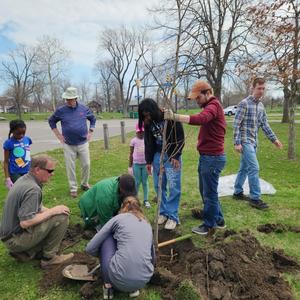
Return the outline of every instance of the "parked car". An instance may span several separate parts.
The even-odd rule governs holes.
[[[229,116],[234,115],[235,115],[237,108],[237,106],[235,105],[233,106],[229,106],[224,109],[224,114]]]

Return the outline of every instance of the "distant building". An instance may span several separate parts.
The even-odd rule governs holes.
[[[13,105],[9,107],[6,109],[7,114],[8,113],[17,113],[16,105]],[[23,113],[27,113],[30,112],[30,107],[23,105],[21,105],[21,110]]]
[[[87,105],[94,113],[98,114],[102,112],[102,106],[99,102],[95,101],[90,101]]]
[[[12,106],[13,102],[13,98],[11,97],[2,96],[1,98],[0,96],[0,113],[6,113],[8,108],[10,108]]]

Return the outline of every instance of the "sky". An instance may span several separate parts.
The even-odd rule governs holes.
[[[157,0],[71,0],[0,0],[0,59],[1,61],[9,50],[15,48],[17,44],[22,43],[29,45],[34,45],[39,37],[43,35],[49,35],[58,38],[62,41],[65,48],[71,51],[72,68],[69,76],[72,83],[79,82],[83,80],[94,82],[93,75],[93,69],[96,59],[96,55],[99,33],[103,29],[110,27],[117,27],[121,25],[125,25],[137,27],[142,27],[151,22],[152,18],[147,10],[149,5],[153,5],[159,1]],[[4,90],[3,81],[0,85],[0,93]]]

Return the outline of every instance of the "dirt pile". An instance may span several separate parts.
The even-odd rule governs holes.
[[[297,233],[300,233],[300,227],[283,225],[284,224],[278,224],[266,223],[268,224],[259,225],[257,228],[258,231],[264,233],[268,234],[273,232],[277,233],[281,233],[289,231]]]
[[[161,248],[158,262],[155,273],[149,284],[160,291],[163,299],[176,300],[188,300],[201,299],[206,300],[259,299],[264,300],[269,299],[292,300],[291,290],[287,282],[283,280],[281,272],[290,272],[300,269],[298,263],[293,259],[285,255],[282,251],[269,249],[261,246],[255,237],[248,232],[237,233],[233,231],[224,231],[223,235],[208,237],[209,245],[205,248],[196,248],[191,240],[186,240]],[[86,299],[95,299],[100,296],[102,283],[98,272],[98,280],[92,283],[88,283],[66,279],[62,275],[63,268],[69,264],[87,264],[90,271],[98,263],[96,259],[84,253],[75,253],[74,258],[64,265],[49,268],[43,271],[43,277],[40,283],[41,291],[46,291],[55,286],[73,287],[78,286],[81,296]],[[65,242],[70,244],[79,238],[83,238],[84,230],[77,225],[68,231]],[[163,230],[160,233],[160,242],[172,239],[181,234]]]
[[[262,247],[256,239],[248,232],[237,234],[225,231],[223,238],[219,237],[217,243],[215,240],[209,249],[196,249],[191,241],[184,241],[162,249],[163,257],[171,254],[171,248],[173,248],[172,252],[176,254],[176,258],[174,262],[161,260],[155,274],[150,282],[162,290],[163,299],[179,299],[177,296],[180,285],[184,280],[191,282],[194,287],[195,293],[198,293],[199,299],[221,299],[225,300],[234,299],[280,299],[285,300],[292,299],[292,294],[288,283],[283,280],[280,272],[299,269],[299,265],[292,259],[288,257],[281,252]],[[167,232],[166,240],[171,238]]]
[[[85,229],[80,223],[73,225],[69,226],[66,232],[63,240],[61,244],[60,251],[62,252],[67,249],[74,246],[75,244],[79,243],[82,239],[87,240],[91,240],[96,233],[96,231],[95,230]]]
[[[88,269],[90,270],[97,265],[98,262],[96,258],[92,257],[85,253],[74,253],[74,257],[70,260],[68,261],[64,264],[48,267],[43,270],[43,276],[41,280],[39,285],[40,289],[43,293],[56,286],[66,286],[70,284],[78,284],[82,285],[83,283],[79,281],[74,281],[66,278],[62,275],[62,271],[67,265],[74,264],[84,264],[88,265]]]

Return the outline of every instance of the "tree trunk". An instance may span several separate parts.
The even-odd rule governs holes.
[[[222,80],[223,79],[219,78],[218,79],[215,83],[213,87],[214,96],[216,96],[221,102],[221,94],[222,84]]]
[[[21,108],[21,107],[19,99],[17,99],[16,104],[16,114],[19,120],[20,118],[20,121],[22,117]]]
[[[292,159],[291,160],[296,158],[295,143],[295,108],[296,102],[295,95],[293,96],[291,95],[289,103],[289,124],[288,143],[288,159]]]
[[[289,104],[290,94],[288,90],[288,88],[284,87],[283,91],[284,93],[283,110],[282,120],[281,123],[288,123],[290,122],[289,109]]]

